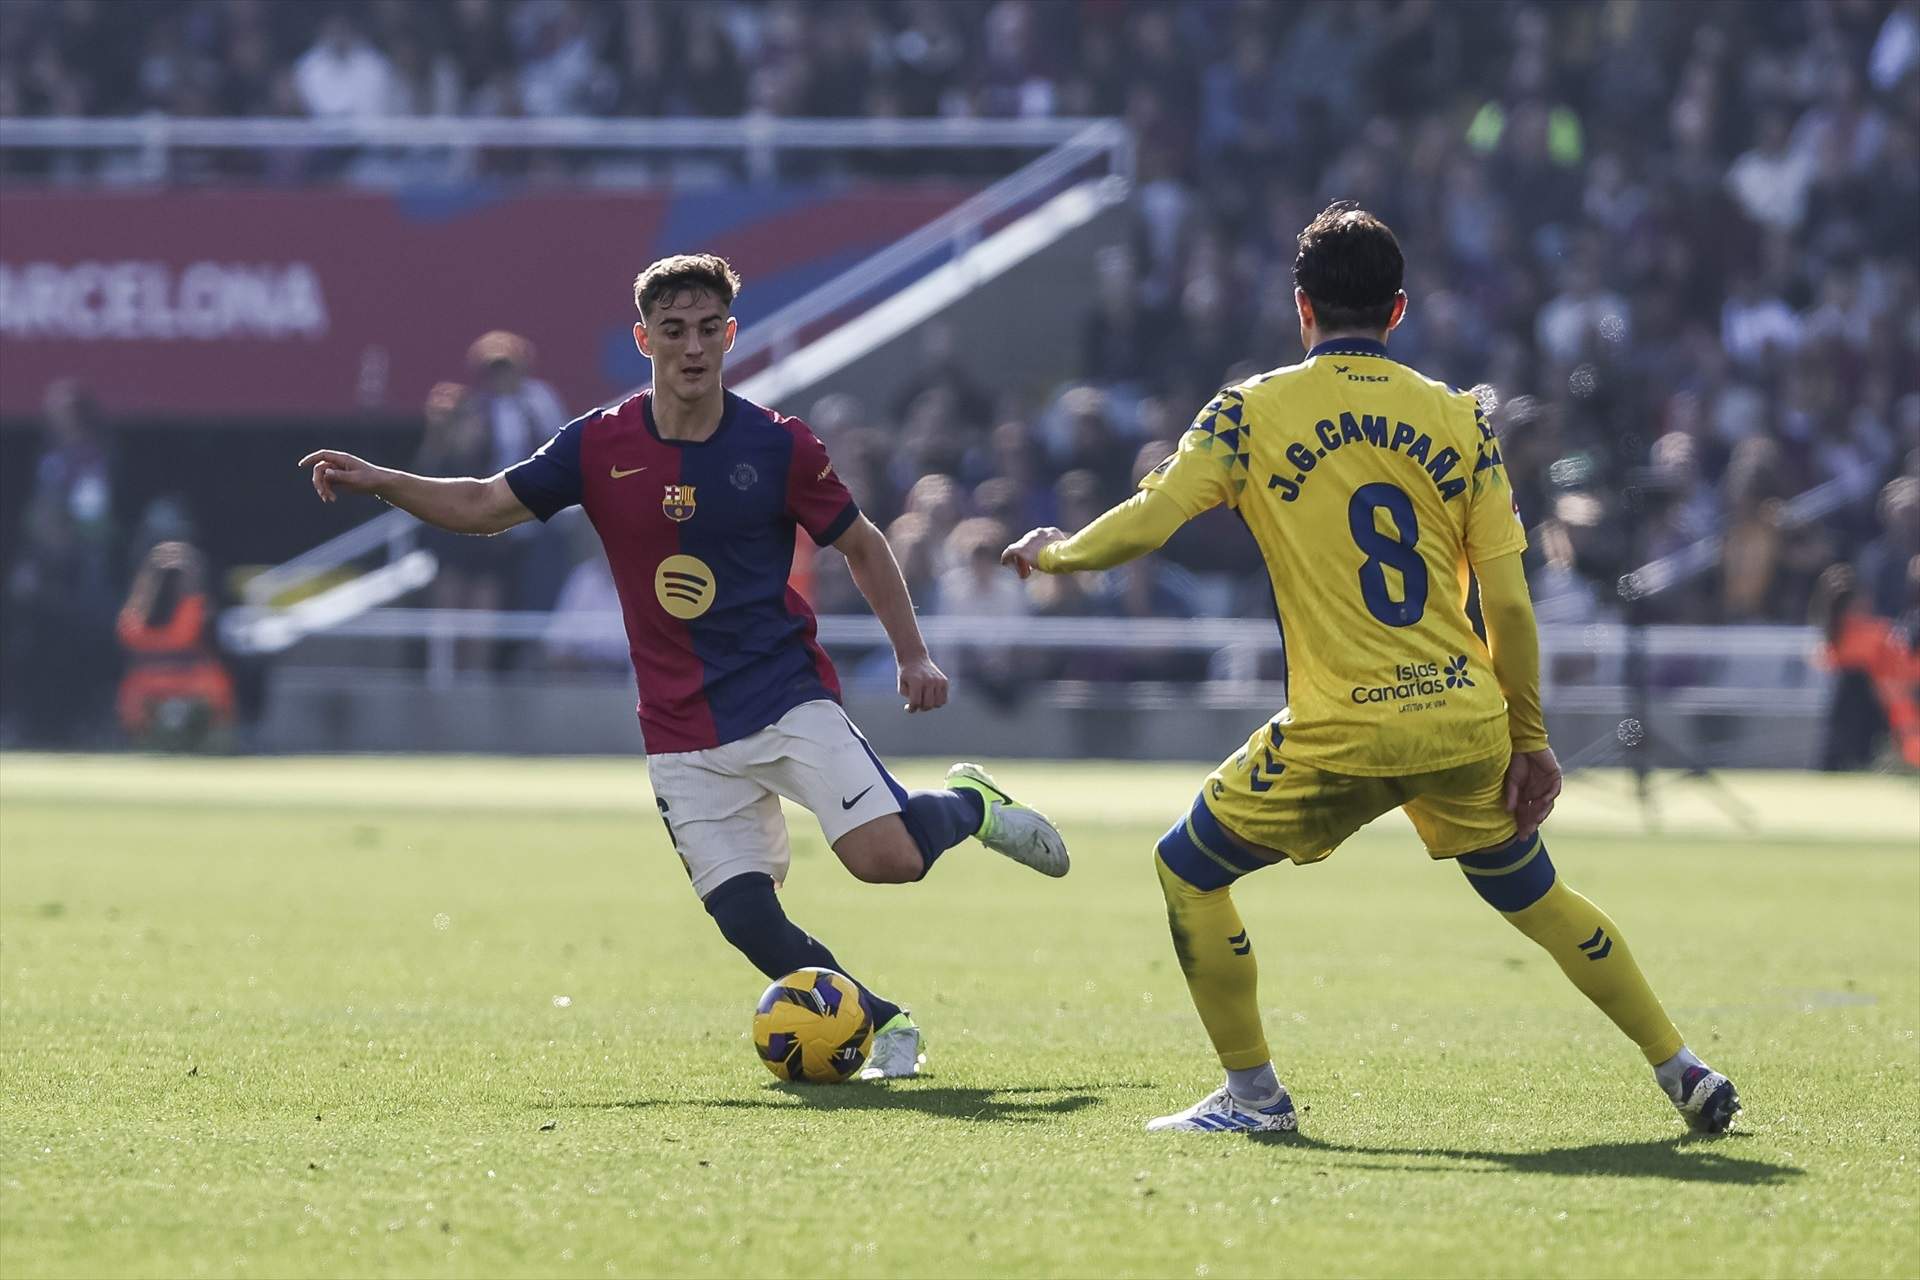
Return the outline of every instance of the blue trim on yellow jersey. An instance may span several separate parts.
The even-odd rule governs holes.
[[[1208,892],[1228,887],[1244,873],[1208,853],[1195,839],[1189,815],[1177,820],[1156,845],[1156,851],[1160,859],[1173,874],[1193,888]]]
[[[1348,355],[1386,357],[1388,353],[1386,343],[1376,340],[1353,337],[1338,337],[1321,342],[1308,352],[1309,359],[1325,355]]]
[[[1540,900],[1553,886],[1557,875],[1541,838],[1536,834],[1529,837],[1516,839],[1501,849],[1462,856],[1457,860],[1476,892],[1495,909],[1509,914],[1523,910]]]
[[[1206,804],[1204,798],[1197,797],[1188,816],[1188,829],[1202,849],[1217,861],[1232,867],[1243,874],[1271,864],[1267,861],[1247,850],[1233,837],[1226,832]]]

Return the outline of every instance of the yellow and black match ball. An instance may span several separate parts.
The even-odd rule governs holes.
[[[811,1083],[838,1083],[853,1077],[865,1063],[870,1052],[874,1030],[858,984],[830,968],[809,967],[795,971],[770,985],[761,997],[753,1021],[753,1039],[760,1059],[778,1079]]]

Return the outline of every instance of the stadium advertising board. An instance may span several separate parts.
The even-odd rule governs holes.
[[[536,373],[554,384],[569,405],[587,405],[645,380],[646,368],[632,348],[630,281],[645,262],[674,251],[713,250],[732,258],[748,281],[736,311],[746,325],[950,208],[967,193],[955,187],[772,187],[699,193],[440,191],[395,194],[339,190],[264,191],[22,192],[0,195],[0,416],[32,415],[49,380],[70,374],[86,379],[116,413],[207,416],[414,410],[434,382],[462,376],[466,346],[484,330],[507,329],[526,335],[539,352]]]

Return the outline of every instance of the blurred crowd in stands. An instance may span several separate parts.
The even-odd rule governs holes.
[[[886,528],[925,608],[990,614],[1257,614],[1269,607],[1251,543],[1219,513],[1183,531],[1155,562],[1101,577],[1018,585],[991,570],[997,547],[1032,524],[1078,525],[1125,493],[1217,386],[1297,356],[1290,273],[1296,231],[1332,198],[1354,198],[1396,227],[1408,255],[1409,318],[1393,339],[1395,356],[1459,386],[1486,384],[1532,541],[1530,572],[1544,622],[1621,617],[1620,574],[1713,536],[1725,539],[1719,566],[1641,604],[1652,621],[1801,622],[1839,597],[1829,569],[1845,567],[1849,605],[1885,621],[1911,650],[1920,620],[1920,0],[1333,0],[1305,3],[1120,0],[608,0],[385,0],[329,5],[238,0],[10,0],[0,7],[0,114],[707,116],[1121,116],[1139,142],[1132,234],[1092,263],[1079,368],[1039,403],[968,374],[954,352],[966,336],[931,328],[921,373],[895,404],[836,398],[783,408],[809,415],[866,509]],[[823,556],[814,589],[824,610],[857,608],[850,582]],[[529,176],[567,176],[536,157]]]

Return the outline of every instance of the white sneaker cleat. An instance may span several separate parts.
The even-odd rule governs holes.
[[[1063,835],[1043,814],[1014,800],[978,764],[960,763],[951,767],[945,776],[949,787],[973,791],[982,797],[985,816],[977,836],[988,848],[1048,876],[1057,878],[1066,875],[1071,864]]]
[[[1248,1108],[1233,1098],[1228,1088],[1224,1085],[1186,1110],[1149,1121],[1145,1127],[1150,1132],[1289,1132],[1297,1130],[1297,1118],[1291,1098],[1282,1086],[1276,1100],[1259,1109]]]
[[[914,1077],[926,1060],[921,1031],[903,1010],[875,1033],[867,1064],[857,1076],[862,1080]]]

